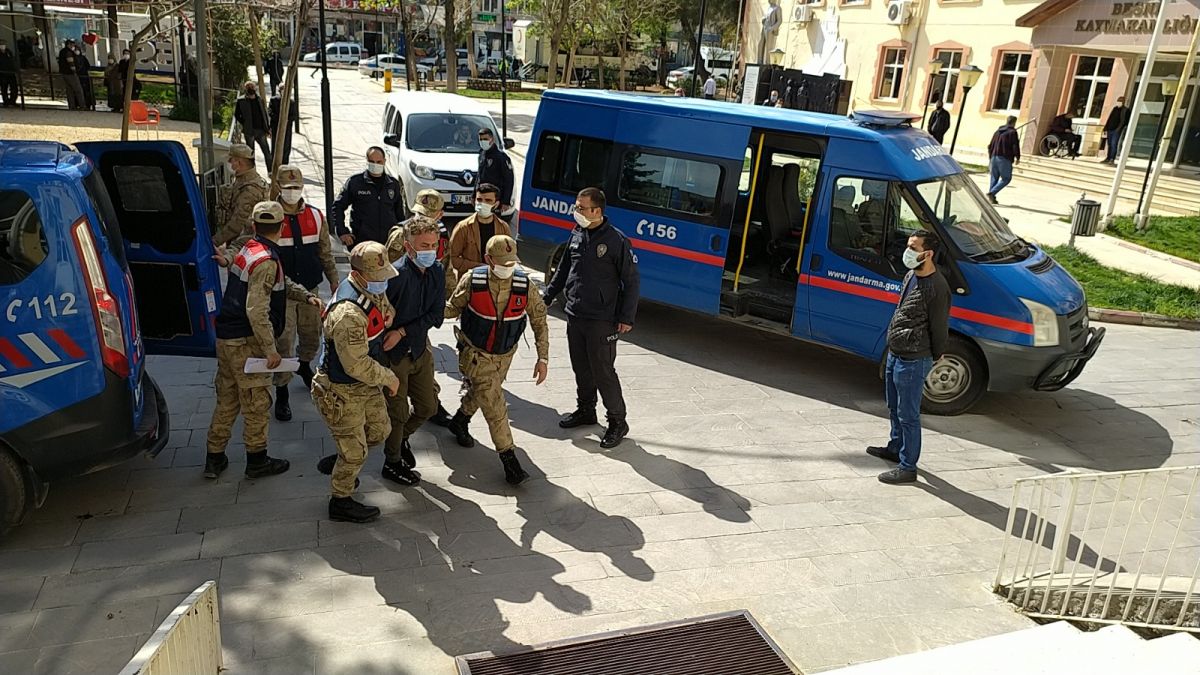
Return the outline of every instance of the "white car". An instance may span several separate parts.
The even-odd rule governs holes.
[[[668,88],[673,89],[679,86],[680,81],[685,77],[690,76],[694,71],[694,67],[690,66],[669,71],[665,81]],[[724,87],[727,82],[729,74],[715,71],[711,71],[715,76],[718,84]],[[697,87],[701,86],[704,82],[700,82]]]
[[[346,42],[335,42],[325,45],[326,59],[329,64],[341,63],[355,65],[367,54],[358,43]],[[309,63],[320,63],[320,52],[311,52],[303,56],[303,61]]]
[[[459,95],[436,92],[420,92],[400,91],[391,94],[385,106],[380,138],[386,154],[388,171],[400,181],[405,195],[405,205],[414,203],[418,192],[424,189],[436,189],[442,194],[445,204],[446,224],[450,225],[474,212],[474,193],[477,186],[478,157],[480,150],[477,134],[481,128],[489,129],[495,138],[500,138],[499,130],[485,107],[474,100]],[[514,147],[511,139],[504,139],[505,148]]]
[[[362,75],[377,79],[382,78],[386,70],[391,70],[393,77],[406,77],[406,58],[400,54],[390,53],[371,57],[358,61],[358,70]],[[429,65],[418,62],[416,66],[416,71],[424,74],[428,77],[432,69]]]

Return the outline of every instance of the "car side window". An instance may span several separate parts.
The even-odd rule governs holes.
[[[18,283],[24,279],[48,257],[48,245],[40,216],[33,201],[27,193],[17,190],[0,190],[0,286]]]
[[[834,185],[830,212],[829,247],[847,258],[887,276],[898,277],[903,270],[901,259],[908,237],[917,230],[932,228],[912,197],[902,183],[868,178],[839,176]]]

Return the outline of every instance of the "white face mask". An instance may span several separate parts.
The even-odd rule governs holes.
[[[902,261],[905,267],[909,269],[915,269],[921,266],[923,262],[921,258],[922,254],[910,248],[906,248],[903,253],[902,257]]]
[[[596,226],[599,221],[595,222],[590,221],[589,219],[580,212],[576,211],[573,215],[576,222],[579,226],[586,229],[590,229]]]
[[[475,206],[475,210],[478,215],[484,218],[488,218],[492,216],[494,208],[492,204],[480,202],[477,202]]]
[[[481,149],[487,151],[492,145],[492,141],[484,139],[479,139],[479,144]]]
[[[512,277],[515,273],[516,269],[516,265],[511,266],[497,265],[493,265],[491,268],[491,273],[499,279],[507,279]]]
[[[385,164],[381,163],[375,163],[368,161],[367,164],[367,169],[370,174],[374,176],[378,176],[383,174],[385,170]]]
[[[287,188],[285,189],[281,189],[281,196],[284,202],[290,204],[297,204],[302,199],[303,193],[303,188]]]

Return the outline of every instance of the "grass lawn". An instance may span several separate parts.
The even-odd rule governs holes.
[[[1200,263],[1200,217],[1192,216],[1151,216],[1147,230],[1139,232],[1135,228],[1133,216],[1122,216],[1114,219],[1105,233],[1155,250]]]
[[[984,165],[970,163],[958,162],[967,173],[988,174],[990,168]]]
[[[501,99],[501,92],[497,91],[489,91],[466,88],[459,89],[459,94],[469,97],[483,99],[492,99],[497,100]],[[533,101],[541,100],[541,92],[532,92],[526,91],[514,92],[510,91],[507,95],[508,100]]]
[[[1180,285],[1166,284],[1144,276],[1105,266],[1086,254],[1064,245],[1046,248],[1047,252],[1079,281],[1085,290],[1089,305],[1093,307],[1153,313],[1178,318],[1195,319],[1200,318],[1200,291]]]

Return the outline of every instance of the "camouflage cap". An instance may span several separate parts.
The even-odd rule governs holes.
[[[256,223],[272,224],[282,222],[284,218],[282,207],[277,201],[261,201],[255,204],[252,213],[252,220]]]
[[[386,249],[382,243],[367,241],[355,245],[350,254],[350,262],[352,269],[358,271],[366,281],[385,281],[397,275],[396,269],[389,263]]]
[[[405,249],[404,245],[405,237],[405,227],[398,225],[390,230],[387,238],[386,249],[389,262],[393,263],[405,256]]]
[[[229,152],[229,156],[244,159],[253,159],[253,150],[248,145],[241,143],[235,143],[230,146]]]
[[[440,193],[436,190],[430,189],[423,189],[418,193],[414,204],[411,209],[416,214],[422,216],[431,217],[444,209],[444,200]]]
[[[303,187],[303,178],[301,170],[298,166],[290,165],[281,165],[277,171],[277,180],[281,188],[298,188]]]
[[[517,255],[517,246],[515,241],[508,235],[495,235],[487,241],[486,253],[496,265],[513,266],[519,262]]]

